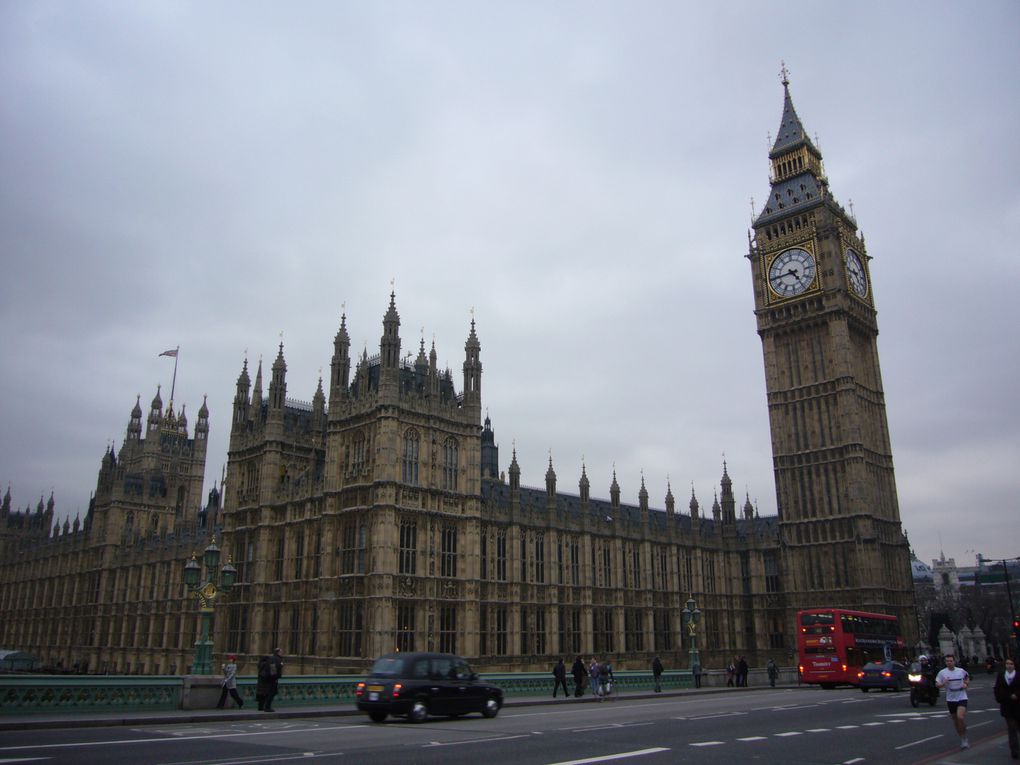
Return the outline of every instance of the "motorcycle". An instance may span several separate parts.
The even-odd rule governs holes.
[[[937,703],[939,696],[939,690],[935,683],[935,677],[933,672],[923,670],[919,664],[915,663],[910,668],[908,675],[908,680],[910,684],[910,704],[916,709],[922,702],[926,702],[933,706]]]

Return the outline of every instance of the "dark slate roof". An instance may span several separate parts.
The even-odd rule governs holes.
[[[819,153],[807,135],[794,107],[789,89],[788,82],[784,81],[784,108],[780,128],[770,154],[770,159],[803,143],[809,145],[815,152]]]
[[[815,176],[809,171],[780,182],[773,184],[767,202],[756,220],[755,225],[761,225],[776,216],[785,215],[815,206],[824,200],[823,193]]]

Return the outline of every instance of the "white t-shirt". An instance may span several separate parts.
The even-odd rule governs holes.
[[[967,671],[957,666],[952,670],[945,668],[939,671],[936,677],[936,684],[940,685],[945,681],[946,695],[947,702],[956,702],[969,699],[963,682],[970,677]]]

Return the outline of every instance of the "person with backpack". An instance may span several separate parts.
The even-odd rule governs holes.
[[[602,696],[602,689],[600,677],[600,666],[595,656],[593,656],[588,668],[588,673],[590,677],[593,694],[593,696]]]
[[[261,657],[259,664],[256,696],[258,703],[258,710],[268,712],[273,712],[272,702],[278,692],[278,684],[283,671],[282,648],[277,647],[272,654]]]

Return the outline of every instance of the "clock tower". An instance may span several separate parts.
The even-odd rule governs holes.
[[[790,626],[798,608],[831,606],[896,614],[908,645],[917,640],[908,544],[901,526],[877,345],[878,325],[867,250],[854,218],[831,196],[820,151],[807,135],[793,105],[785,66],[782,79],[785,95],[781,127],[770,153],[770,197],[755,220],[748,256],[752,272],[758,333],[762,339],[778,507],[784,585]]]

